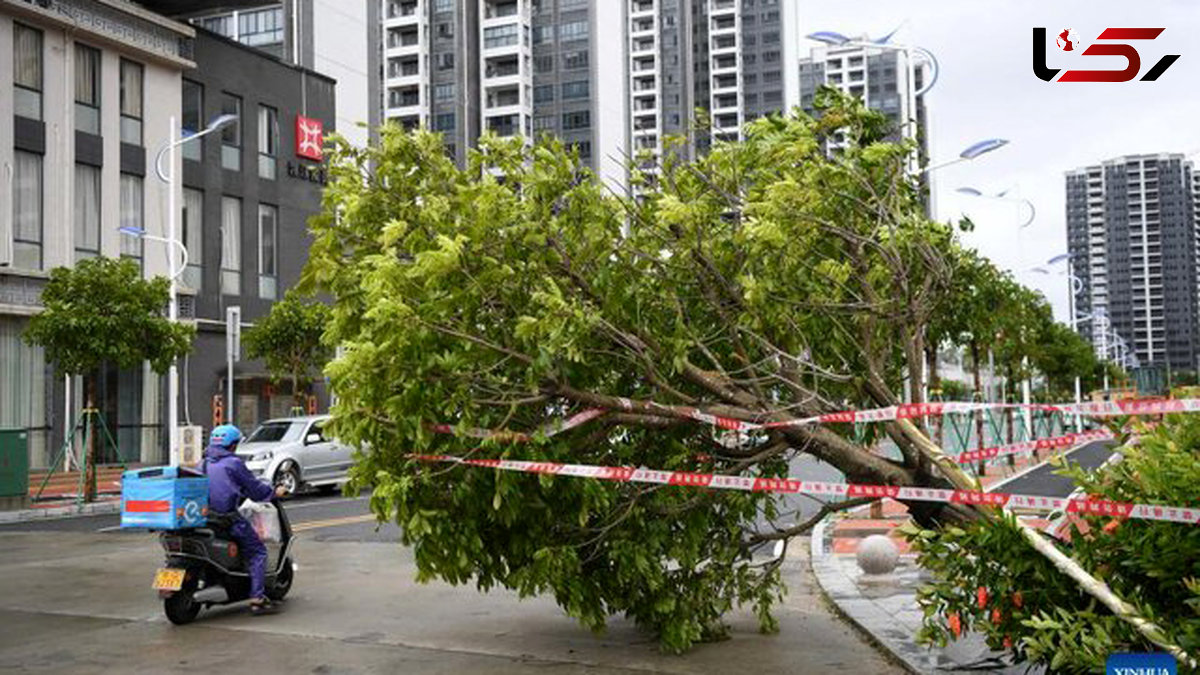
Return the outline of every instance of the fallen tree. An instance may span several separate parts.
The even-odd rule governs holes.
[[[701,159],[683,162],[672,152],[651,171],[633,169],[634,194],[612,195],[561,142],[484,138],[463,169],[446,157],[439,135],[386,128],[377,148],[335,147],[323,214],[311,222],[315,238],[304,284],[335,299],[327,337],[344,348],[327,370],[338,398],[333,419],[339,438],[373,447],[354,469],[355,485],[373,488],[373,509],[402,525],[423,577],[552,595],[571,616],[598,630],[612,614],[626,614],[657,633],[666,649],[678,650],[722,634],[721,616],[736,605],[753,604],[765,630],[774,627],[769,610],[783,591],[776,566],[753,563],[754,550],[805,528],[761,525],[794,521],[770,495],[627,485],[419,465],[407,456],[416,452],[712,471],[770,477],[786,476],[789,460],[805,452],[835,466],[852,482],[945,487],[917,426],[897,421],[870,428],[864,440],[837,426],[788,427],[742,435],[717,432],[690,419],[694,411],[752,422],[776,421],[855,407],[885,406],[922,398],[922,358],[931,316],[951,310],[958,248],[952,227],[930,221],[906,166],[912,145],[886,142],[887,120],[850,99],[820,98],[820,117],[765,118],[747,125],[743,142],[717,144]],[[980,513],[959,504],[912,503],[910,510],[923,523],[970,522]],[[522,445],[432,432],[435,423],[533,433]],[[548,421],[585,408],[609,411],[587,425],[553,436],[535,432]],[[836,135],[846,148],[826,152]],[[877,451],[884,438],[895,452]]]

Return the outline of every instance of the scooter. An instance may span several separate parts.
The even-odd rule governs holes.
[[[166,564],[156,572],[153,584],[164,604],[164,611],[169,621],[178,626],[194,621],[201,610],[217,605],[231,604],[249,599],[250,580],[236,542],[230,538],[228,531],[232,521],[226,517],[210,515],[205,527],[160,532],[159,538],[166,555]],[[265,587],[266,594],[271,601],[281,601],[290,591],[294,578],[294,563],[291,556],[294,535],[285,512],[278,500],[272,500],[280,519],[281,543],[266,543],[269,555]]]

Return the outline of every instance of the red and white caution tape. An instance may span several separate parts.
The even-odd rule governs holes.
[[[895,500],[954,503],[1051,511],[1063,510],[1068,513],[1184,523],[1195,525],[1200,524],[1200,507],[1186,507],[1136,504],[1088,497],[1069,499],[1007,493],[813,481],[790,478],[765,478],[679,471],[663,471],[651,469],[498,459],[469,459],[448,455],[410,455],[414,459],[425,462],[455,463],[468,466],[529,473],[567,476],[624,482],[644,483],[745,491],[793,494],[800,493],[830,497],[887,497]]]
[[[863,410],[848,410],[801,418],[761,423],[741,420],[712,414],[693,408],[683,410],[686,418],[721,429],[742,432],[835,423],[858,423],[881,422],[955,414],[964,414],[993,409],[1024,409],[1090,417],[1101,417],[1200,412],[1200,399],[1136,400],[1058,404],[1040,404],[945,402],[910,404]],[[449,424],[436,424],[429,427],[436,432],[481,439],[521,442],[530,440],[536,433],[475,429],[459,430]],[[569,418],[550,423],[541,430],[542,435],[551,436],[575,428],[606,413],[604,409],[587,409]],[[624,409],[632,408],[630,403]]]
[[[958,454],[955,458],[958,463],[968,463],[993,459],[1004,456],[1022,454],[1047,449],[1068,448],[1080,443],[1113,438],[1113,434],[1105,429],[1068,434],[1061,436],[1027,441],[968,451]]]

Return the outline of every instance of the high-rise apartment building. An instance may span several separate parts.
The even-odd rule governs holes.
[[[911,71],[903,51],[855,45],[836,46],[821,45],[812,49],[810,56],[800,61],[799,72],[800,106],[812,113],[815,92],[821,85],[828,85],[863,100],[868,108],[881,112],[891,120],[895,128],[894,138],[912,138],[917,140],[921,159],[927,158],[927,113],[923,98],[914,95],[923,85],[928,75],[924,63],[915,63]]]
[[[578,149],[580,156],[606,179],[619,180],[623,177],[624,124],[621,34],[621,3],[581,0],[383,0],[383,117],[409,127],[422,125],[444,134],[448,151],[461,162],[484,130],[503,136],[519,135],[530,139],[541,133],[554,133]]]
[[[1080,333],[1111,359],[1117,345],[1127,345],[1140,365],[1178,371],[1196,371],[1200,342],[1198,308],[1200,230],[1196,218],[1196,189],[1200,184],[1191,164],[1182,154],[1127,155],[1066,173],[1066,208],[1068,243],[1073,272],[1082,284],[1076,302]]]
[[[183,20],[267,53],[283,61],[327,75],[336,81],[337,128],[351,143],[364,146],[380,120],[380,108],[377,104],[380,83],[378,58],[379,0],[338,0],[332,3],[313,0],[186,0],[139,0],[145,5],[162,14]]]
[[[798,102],[798,74],[794,72],[796,27],[794,3],[762,0],[383,0],[383,117],[411,127],[420,124],[443,133],[449,150],[461,161],[483,131],[532,138],[548,132],[574,146],[599,175],[613,183],[624,182],[626,161],[642,150],[660,157],[665,135],[687,135],[689,153],[711,141],[707,133],[694,133],[693,117],[697,108],[709,110],[715,138],[735,139],[744,123],[765,113],[781,111]]]

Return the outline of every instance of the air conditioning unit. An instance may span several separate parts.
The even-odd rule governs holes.
[[[178,430],[180,437],[179,449],[180,453],[180,464],[185,465],[194,465],[199,464],[203,457],[204,443],[203,430],[201,426],[196,425],[192,426],[181,426]]]

